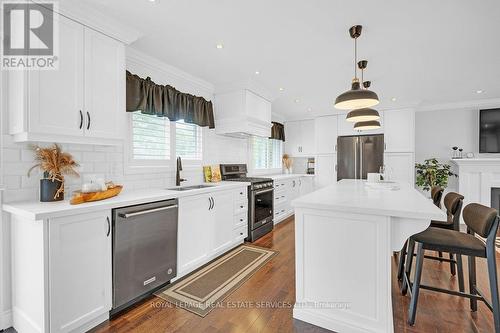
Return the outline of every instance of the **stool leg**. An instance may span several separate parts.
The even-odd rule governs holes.
[[[455,263],[451,262],[450,263],[450,271],[453,276],[457,275],[456,274],[456,272]],[[454,259],[454,255],[451,253],[449,253],[449,259],[452,260]]]
[[[468,256],[468,260],[469,282],[469,290],[470,294],[474,294],[475,295],[477,294],[476,287],[476,270],[475,257],[471,256]],[[474,299],[470,299],[470,307],[473,312],[477,311],[477,300]]]
[[[438,251],[438,257],[441,258],[443,257],[443,253],[440,251]],[[438,260],[441,262],[442,262],[442,260]]]
[[[462,256],[459,254],[456,255],[457,267],[458,275],[459,291],[464,292],[465,292],[464,283],[463,264],[462,260]]]
[[[411,239],[409,239],[408,244],[406,260],[405,269],[405,275],[410,279],[411,268],[413,259],[414,249],[415,242]],[[408,283],[406,277],[403,277],[403,283],[401,289],[401,291],[402,295],[406,295],[408,287]]]
[[[416,268],[412,292],[409,309],[408,318],[408,325],[413,326],[415,322],[416,313],[419,294],[420,284],[424,256],[423,243],[418,243],[417,251]]]
[[[398,269],[397,278],[398,280],[402,280],[404,270],[405,260],[407,245],[408,241],[406,241],[403,246],[399,254],[399,258]]]
[[[486,246],[487,254],[487,260],[488,268],[489,280],[491,295],[491,300],[493,311],[494,318],[495,332],[500,332],[500,304],[498,292],[498,286],[496,265],[495,246]]]

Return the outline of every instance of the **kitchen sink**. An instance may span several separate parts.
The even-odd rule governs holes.
[[[168,188],[168,190],[179,191],[186,191],[191,190],[207,188],[216,186],[214,185],[205,185],[201,184],[203,185],[198,185],[186,186],[180,187]]]

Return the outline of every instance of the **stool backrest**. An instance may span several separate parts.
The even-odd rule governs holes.
[[[454,228],[455,230],[459,230],[460,216],[463,203],[464,196],[460,194],[453,192],[448,192],[443,201],[446,209],[447,215],[447,219],[449,222],[453,222]]]
[[[444,189],[440,186],[433,186],[431,189],[431,197],[433,201],[433,202],[437,207],[441,208],[441,200]]]
[[[478,234],[482,237],[487,238],[493,231],[496,235],[497,230],[491,230],[494,226],[498,227],[497,219],[498,217],[497,212],[495,209],[475,203],[471,203],[464,208],[463,215],[464,222],[465,222],[469,229]]]

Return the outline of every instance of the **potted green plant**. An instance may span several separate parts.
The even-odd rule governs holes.
[[[445,189],[448,185],[449,177],[451,176],[458,177],[458,175],[452,172],[450,164],[439,163],[436,158],[425,159],[424,163],[416,163],[415,167],[416,169],[416,185],[420,187],[425,191],[429,191],[433,186],[440,186]]]
[[[45,202],[64,200],[64,175],[68,175],[79,176],[78,172],[74,169],[79,165],[73,158],[71,154],[63,152],[61,148],[57,143],[52,146],[43,148],[39,146],[35,145],[31,147],[35,153],[35,164],[28,172],[28,178],[34,169],[39,168],[43,173],[43,177],[40,181],[40,201]]]

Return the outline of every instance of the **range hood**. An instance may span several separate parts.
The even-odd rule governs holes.
[[[237,90],[215,94],[215,126],[217,134],[222,135],[239,138],[245,138],[252,136],[269,137],[271,133],[271,102],[267,99],[256,93],[248,89],[237,89]]]

